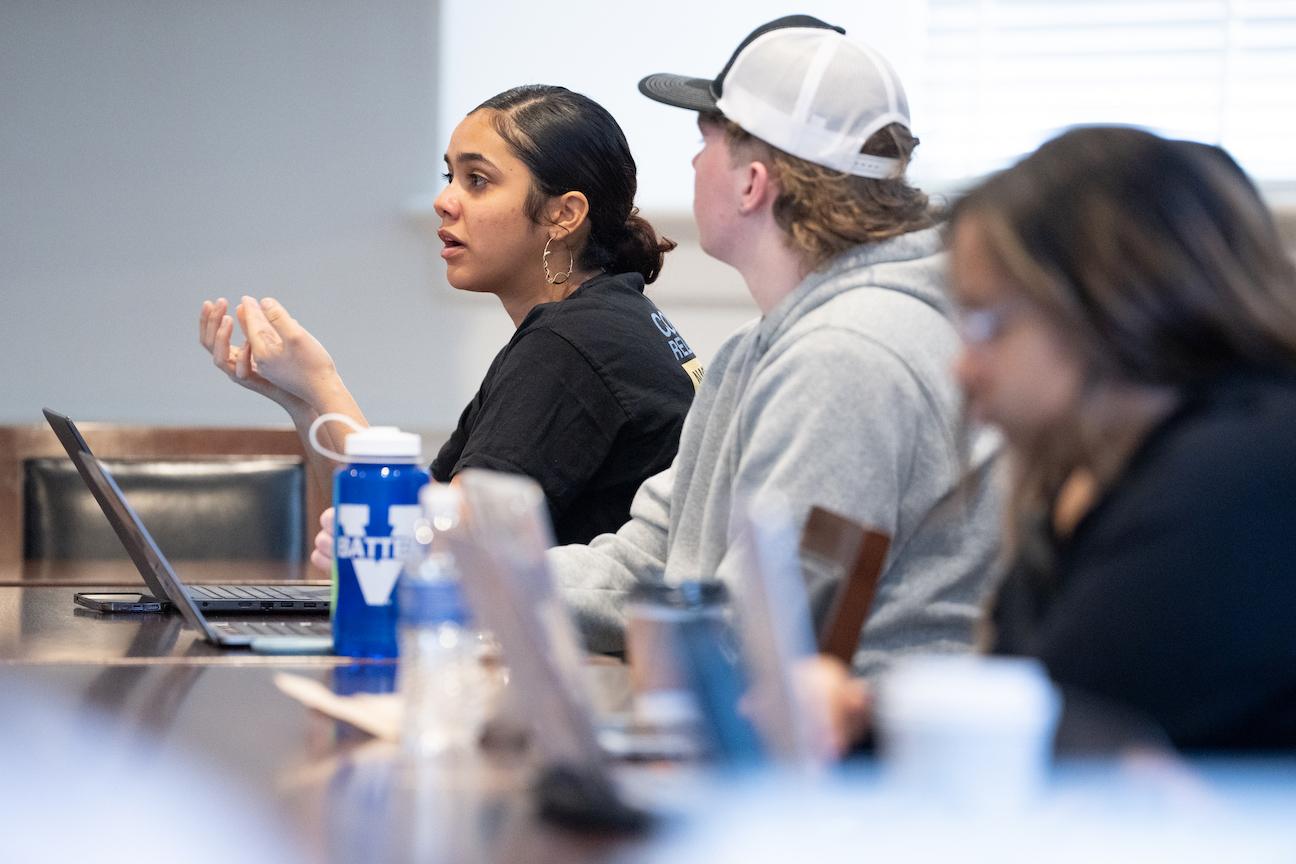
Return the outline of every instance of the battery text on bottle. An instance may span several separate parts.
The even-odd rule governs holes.
[[[336,514],[340,534],[337,538],[337,557],[351,561],[366,604],[370,606],[387,606],[412,542],[415,524],[421,515],[421,507],[417,505],[391,505],[387,507],[386,526],[390,528],[390,536],[371,536],[366,534],[366,529],[384,527],[370,524],[370,506],[363,504],[338,504]]]

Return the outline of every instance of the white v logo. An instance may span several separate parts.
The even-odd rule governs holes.
[[[377,561],[365,559],[353,559],[352,562],[358,582],[367,605],[372,606],[381,606],[390,604],[391,593],[400,574],[404,562],[391,558]]]

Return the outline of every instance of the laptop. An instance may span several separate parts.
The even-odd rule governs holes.
[[[803,771],[819,768],[824,758],[810,726],[812,707],[803,701],[794,678],[796,665],[815,653],[808,598],[799,558],[798,541],[785,497],[770,493],[739,508],[741,517],[739,554],[745,576],[743,589],[735,593],[735,611],[750,688],[744,698],[764,746],[766,756],[787,768]]]
[[[464,572],[473,574],[461,582],[466,599],[478,621],[498,637],[508,659],[511,688],[516,688],[517,703],[526,706],[542,768],[533,786],[542,818],[572,827],[632,830],[647,824],[648,814],[629,803],[612,773],[592,719],[593,711],[582,681],[583,650],[575,624],[558,593],[544,555],[553,542],[548,509],[542,489],[531,478],[474,468],[456,475],[466,510],[461,523],[441,534]]]
[[[221,613],[234,612],[245,615],[300,613],[325,614],[329,611],[331,586],[272,584],[254,585],[189,585],[182,588],[204,611]],[[141,603],[150,600],[175,602],[176,598],[169,594],[158,572],[138,550],[139,538],[121,527],[111,514],[114,504],[103,488],[92,482],[88,462],[78,459],[79,454],[94,455],[71,418],[46,408],[42,413],[77,468],[81,477],[110,521],[119,539],[134,562],[152,594],[153,598],[141,598]],[[136,515],[139,535],[156,549],[156,544]],[[117,487],[113,480],[108,486]]]
[[[319,653],[331,650],[331,622],[317,618],[304,620],[281,618],[257,620],[208,620],[151,537],[110,473],[97,458],[87,452],[77,452],[73,459],[135,563],[150,585],[159,597],[169,598],[190,626],[202,633],[207,641],[223,647],[247,647],[268,653]]]

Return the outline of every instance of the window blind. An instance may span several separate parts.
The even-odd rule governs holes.
[[[955,182],[1003,167],[1068,125],[1084,123],[1135,124],[1163,134],[1222,144],[1260,181],[1296,181],[1296,0],[928,0],[915,127],[923,142],[915,168],[925,178]]]

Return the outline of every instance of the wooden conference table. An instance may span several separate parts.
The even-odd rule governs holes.
[[[357,662],[341,657],[270,657],[209,646],[175,614],[102,614],[74,606],[71,595],[78,590],[144,590],[129,562],[29,563],[0,570],[0,692],[7,713],[22,710],[12,694],[45,696],[94,710],[162,752],[195,753],[221,766],[236,788],[273,809],[308,861],[607,861],[651,841],[588,835],[547,825],[535,816],[527,791],[529,768],[521,753],[484,752],[450,767],[413,773],[395,747],[310,710],[278,690],[273,676],[285,671],[319,680],[340,693],[387,691],[395,686],[394,662]],[[303,569],[256,563],[176,563],[176,570],[194,582],[263,582],[317,575]]]
[[[528,788],[531,769],[522,753],[489,751],[416,772],[394,747],[306,708],[277,689],[273,676],[284,671],[312,678],[340,693],[391,689],[395,664],[334,657],[268,657],[210,647],[172,615],[102,615],[72,606],[73,591],[99,588],[142,589],[128,562],[14,566],[0,572],[0,721],[35,710],[26,700],[50,701],[105,718],[113,730],[161,757],[194,758],[218,767],[236,804],[265,812],[306,862],[612,862],[853,859],[958,860],[974,849],[986,860],[1072,860],[1296,860],[1296,764],[1275,759],[1236,765],[1140,763],[1059,768],[1030,815],[942,809],[939,801],[912,801],[894,794],[870,764],[839,779],[796,787],[796,778],[716,775],[681,766],[623,764],[616,772],[638,800],[665,805],[666,818],[646,834],[615,836],[576,832],[550,825],[537,818]],[[195,581],[265,581],[314,575],[274,564],[178,564],[176,569]],[[55,780],[71,788],[85,783],[98,766],[86,761]],[[175,850],[142,848],[130,861],[174,860]],[[0,738],[0,771],[9,772],[8,759],[24,744]],[[184,805],[198,790],[184,785],[168,791]],[[0,817],[9,816],[3,780],[0,776]]]

